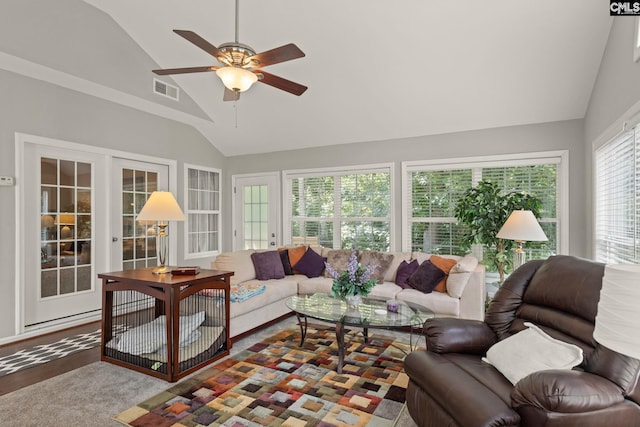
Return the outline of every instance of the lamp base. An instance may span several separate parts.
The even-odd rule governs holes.
[[[513,259],[513,270],[515,271],[521,266],[526,263],[526,254],[522,247],[523,245],[523,241],[516,240],[516,249],[514,250]]]

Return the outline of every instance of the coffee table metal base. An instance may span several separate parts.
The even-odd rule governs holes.
[[[340,322],[335,323],[336,338],[338,349],[338,363],[336,369],[336,373],[342,374],[343,367],[344,363],[345,351],[344,339],[345,329],[344,324]],[[303,346],[306,335],[308,323],[307,316],[296,312],[296,314],[301,333],[300,347]],[[368,328],[364,327],[363,330],[364,342],[368,344]]]

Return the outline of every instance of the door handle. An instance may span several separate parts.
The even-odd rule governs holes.
[[[118,241],[118,237],[112,237],[112,242],[117,242]]]

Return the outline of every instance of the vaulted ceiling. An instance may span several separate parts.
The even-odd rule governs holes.
[[[239,40],[259,52],[293,42],[305,52],[306,57],[268,67],[264,70],[310,87],[300,98],[263,84],[253,85],[237,102],[222,102],[223,85],[214,72],[160,78],[181,88],[203,112],[202,119],[208,122],[206,136],[224,155],[237,155],[345,143],[382,140],[578,118],[584,117],[612,22],[605,3],[595,0],[486,0],[437,1],[433,0],[333,0],[311,1],[287,0],[240,0]],[[205,52],[173,33],[172,29],[192,30],[216,46],[234,40],[235,0],[83,0],[111,17],[160,68],[213,65],[217,62]],[[154,76],[149,69],[149,87]],[[172,106],[162,99],[162,106]]]

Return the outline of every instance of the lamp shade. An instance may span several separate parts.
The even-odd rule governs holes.
[[[171,192],[158,191],[154,191],[148,199],[136,219],[144,221],[165,221],[174,220],[181,221],[185,219],[184,215],[173,195]]]
[[[547,241],[548,239],[531,210],[514,210],[510,215],[496,236],[497,237],[503,239],[522,241]]]
[[[603,280],[593,334],[595,340],[602,345],[616,352],[635,358],[640,359],[640,309],[640,265],[631,265],[613,264],[606,265]]]
[[[217,70],[216,73],[221,79],[225,87],[233,91],[242,92],[250,88],[252,84],[256,82],[259,78],[253,73],[243,68],[231,66],[225,66]]]

